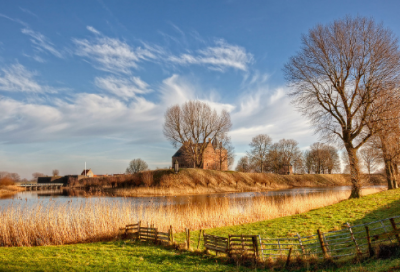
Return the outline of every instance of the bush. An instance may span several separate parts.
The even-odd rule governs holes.
[[[153,183],[153,173],[150,171],[145,171],[141,173],[142,182],[146,187],[150,187]]]
[[[14,179],[13,181],[12,179],[8,177],[4,177],[0,179],[0,186],[8,186],[15,185]]]

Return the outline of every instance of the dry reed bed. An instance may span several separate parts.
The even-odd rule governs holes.
[[[143,224],[149,223],[154,224],[161,230],[167,230],[171,224],[175,231],[182,232],[184,228],[201,229],[248,223],[301,213],[317,208],[327,206],[348,198],[349,191],[341,191],[303,196],[273,198],[260,196],[242,200],[226,198],[211,199],[207,202],[198,204],[194,203],[189,203],[181,205],[174,205],[170,203],[166,205],[159,205],[152,203],[145,205],[135,205],[127,199],[115,200],[88,199],[82,203],[77,199],[62,205],[52,200],[47,204],[41,204],[31,207],[25,202],[16,202],[2,209],[0,213],[0,246],[24,246],[57,245],[73,243],[98,241],[112,239],[118,235],[118,229],[122,226],[142,220]],[[379,191],[376,189],[365,189],[362,194],[369,194]]]
[[[26,191],[24,190],[26,189],[18,186],[13,185],[10,185],[6,186],[0,186],[0,197],[10,196],[22,191]]]

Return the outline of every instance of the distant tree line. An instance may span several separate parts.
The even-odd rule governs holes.
[[[283,139],[273,144],[271,137],[266,134],[261,134],[254,137],[249,145],[251,146],[246,156],[240,158],[235,171],[248,172],[264,172],[285,174],[291,166],[295,173],[308,173],[325,174],[338,173],[341,171],[339,154],[337,149],[330,145],[318,142],[311,145],[310,150],[301,153],[297,141],[290,139]]]

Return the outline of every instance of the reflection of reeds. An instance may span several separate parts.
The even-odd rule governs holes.
[[[25,191],[25,188],[16,186],[14,185],[9,185],[7,186],[0,186],[0,197],[3,197],[10,196],[19,192],[24,191]]]
[[[152,223],[162,231],[166,231],[171,224],[176,231],[182,231],[186,228],[195,229],[202,229],[253,222],[305,212],[309,210],[333,204],[349,197],[349,191],[340,191],[306,196],[271,198],[260,196],[256,196],[250,199],[211,198],[207,201],[202,203],[190,203],[178,205],[169,204],[165,205],[159,205],[151,202],[145,205],[135,205],[127,199],[117,200],[88,199],[84,202],[73,200],[65,204],[60,204],[53,201],[46,205],[42,203],[32,207],[25,203],[20,204],[14,203],[2,210],[0,214],[0,246],[26,246],[60,244],[106,240],[116,237],[119,227],[142,220],[143,224]],[[377,189],[364,189],[364,194],[375,193]]]

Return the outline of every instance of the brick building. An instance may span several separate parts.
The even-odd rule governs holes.
[[[228,165],[227,152],[224,148],[220,149],[215,139],[212,143],[210,139],[209,139],[206,145],[206,147],[203,153],[202,162],[202,169],[219,170],[224,171],[228,171]],[[184,155],[184,147],[182,146],[172,157],[172,169],[177,160],[180,168],[194,168],[194,164],[188,160]],[[199,146],[203,145],[199,142]]]

